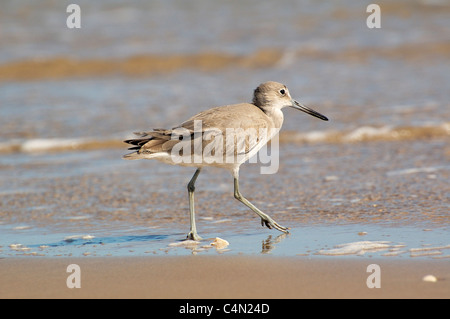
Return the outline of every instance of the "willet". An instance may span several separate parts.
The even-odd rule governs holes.
[[[197,169],[187,186],[189,198],[190,220],[190,231],[187,236],[188,239],[201,240],[197,232],[195,221],[194,199],[195,183],[203,166],[211,166],[222,167],[230,170],[234,179],[234,197],[255,212],[261,219],[261,223],[270,229],[274,228],[287,234],[288,228],[280,225],[246,199],[239,191],[239,169],[241,164],[254,155],[276,135],[281,128],[284,117],[281,109],[288,106],[326,121],[327,117],[301,104],[292,98],[286,86],[280,83],[270,81],[260,84],[254,91],[253,102],[217,107],[199,113],[178,126],[171,129],[156,129],[152,131],[135,133],[139,138],[124,141],[135,146],[128,149],[134,151],[122,158],[131,160],[140,159],[156,159],[166,163],[187,166],[196,167]],[[206,149],[210,157],[206,158],[205,153]],[[229,136],[228,132],[235,132]],[[211,145],[215,147],[211,152]],[[211,160],[212,155],[215,160]]]

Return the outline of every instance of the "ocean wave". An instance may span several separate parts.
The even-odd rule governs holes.
[[[224,53],[212,52],[208,52],[189,55],[141,55],[118,59],[88,59],[80,60],[67,57],[56,57],[44,59],[36,59],[10,62],[0,65],[0,80],[27,80],[54,79],[78,77],[93,76],[104,76],[114,74],[118,74],[128,76],[136,76],[157,74],[161,74],[186,69],[196,69],[202,71],[213,71],[222,69],[226,67],[260,68],[274,65],[281,59],[282,53],[280,50],[264,49],[255,52],[249,55],[235,55]]]
[[[383,126],[379,127],[369,126],[364,126],[348,131],[335,131],[331,130],[323,131],[312,131],[307,133],[303,133],[294,131],[281,131],[279,138],[280,143],[312,144],[313,143],[362,143],[378,141],[401,141],[440,138],[450,137],[450,122],[445,122],[438,125],[418,126],[403,126],[399,127]],[[127,136],[122,139],[112,138],[58,138],[13,140],[0,143],[0,153],[29,153],[92,150],[119,148],[127,149],[123,141]]]
[[[307,133],[303,133],[294,131],[286,132],[280,134],[280,142],[301,143],[352,143],[361,142],[384,141],[392,141],[411,140],[437,138],[450,136],[450,122],[445,122],[437,125],[413,126],[401,126],[395,127],[386,125],[378,127],[372,126],[362,126],[349,131],[312,131]]]
[[[17,140],[13,140],[0,143],[0,153],[28,153],[51,152],[55,152],[83,150],[90,150],[112,148],[117,148],[125,145],[121,140],[113,139],[78,138],[35,138],[37,139]]]
[[[310,45],[294,48],[268,48],[260,49],[246,55],[239,55],[221,52],[201,52],[193,54],[176,54],[158,55],[152,54],[131,56],[123,58],[112,58],[98,59],[92,58],[78,59],[62,56],[8,62],[0,65],[0,81],[21,80],[59,79],[64,78],[102,76],[117,74],[125,76],[146,76],[156,74],[162,74],[187,69],[193,69],[203,71],[215,71],[230,67],[253,69],[273,67],[284,67],[302,59],[307,59],[333,61],[341,61],[353,63],[364,63],[372,57],[391,59],[400,59],[404,62],[412,62],[425,61],[429,63],[443,58],[447,59],[450,55],[450,43],[444,42],[434,43],[407,43],[396,46],[372,47],[348,47],[336,50]]]

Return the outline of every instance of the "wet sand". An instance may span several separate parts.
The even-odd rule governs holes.
[[[0,260],[0,298],[172,298],[183,299],[206,298],[210,299],[223,298],[259,298],[263,299],[294,298],[450,298],[450,261],[390,261],[374,259],[327,259],[248,257],[238,256],[233,257],[223,256],[210,257],[188,256],[186,257],[140,258],[68,258],[54,259],[50,258],[38,259],[14,258]],[[76,264],[80,266],[80,280],[81,288],[67,288],[66,281],[69,275],[66,271],[68,264]],[[369,264],[378,264],[380,268],[380,288],[368,288],[366,282],[371,273],[366,271]],[[437,282],[429,282],[422,280],[425,275],[436,276]]]
[[[411,225],[426,228],[447,225],[449,221],[448,210],[448,138],[424,141],[400,142],[375,142],[368,144],[315,144],[309,145],[281,144],[278,173],[269,175],[261,175],[259,164],[245,164],[242,168],[242,191],[252,202],[281,223],[293,227],[306,224],[343,223],[355,223],[372,224],[382,222],[392,225]],[[61,230],[76,227],[90,233],[99,228],[110,227],[116,222],[126,225],[151,227],[164,226],[179,229],[180,225],[188,226],[186,185],[193,174],[193,169],[161,164],[155,161],[126,162],[120,159],[126,150],[114,150],[57,154],[40,154],[29,156],[14,154],[5,157],[5,162],[0,168],[5,177],[0,182],[2,199],[0,203],[3,222],[7,224],[28,224],[43,227],[56,227]],[[222,223],[221,227],[245,228],[243,222],[258,225],[257,216],[234,200],[232,179],[228,171],[211,168],[205,170],[198,182],[196,204],[199,219],[211,217],[213,221],[231,219],[234,225]]]
[[[0,137],[0,298],[146,297],[151,298],[346,298],[449,297],[449,217],[448,184],[450,176],[449,78],[448,60],[450,49],[446,33],[450,8],[446,3],[417,1],[382,2],[383,24],[381,31],[365,28],[366,8],[353,1],[305,6],[290,0],[285,3],[220,3],[198,1],[198,6],[185,6],[183,1],[121,5],[80,0],[83,13],[83,28],[69,31],[64,24],[66,5],[52,3],[24,4],[6,0],[0,15],[4,31],[0,56]],[[209,107],[248,101],[255,86],[270,79],[286,83],[296,98],[331,118],[327,124],[287,110],[281,136],[278,174],[262,176],[258,165],[247,164],[241,168],[241,191],[252,203],[292,230],[288,238],[261,227],[257,216],[233,199],[232,178],[228,172],[213,169],[204,171],[197,182],[196,201],[198,232],[205,238],[221,237],[231,242],[227,252],[193,251],[167,246],[184,238],[189,226],[186,185],[195,171],[150,161],[128,162],[120,160],[127,148],[122,142],[133,131],[172,126]],[[388,246],[381,251],[343,256],[341,245],[363,241]],[[66,288],[66,266],[72,262],[82,266],[82,289]],[[378,263],[382,271],[381,289],[371,289],[366,287],[367,264]],[[429,273],[439,278],[435,283],[421,281]]]

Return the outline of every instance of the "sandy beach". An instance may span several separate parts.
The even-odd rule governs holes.
[[[66,258],[54,259],[50,258],[38,259],[16,258],[0,260],[0,298],[169,298],[184,299],[249,298],[253,299],[320,298],[450,298],[450,260],[412,261],[349,258],[343,259],[277,258],[236,256],[232,257],[222,256],[213,257],[187,256],[185,257],[141,258]],[[67,266],[71,264],[77,264],[80,268],[80,288],[68,288],[66,282],[68,275]],[[371,264],[378,264],[380,268],[380,288],[368,288],[366,281],[371,274],[366,268]],[[432,275],[438,280],[434,282],[423,281],[423,276]]]
[[[0,298],[149,298],[153,299],[236,298],[450,298],[450,208],[449,193],[450,167],[450,46],[448,42],[448,20],[450,5],[445,1],[380,1],[382,28],[369,28],[367,4],[349,0],[322,2],[284,0],[280,1],[215,2],[206,0],[117,2],[78,0],[81,12],[81,28],[70,28],[66,22],[69,17],[66,2],[3,0],[1,12],[0,97]],[[233,198],[233,179],[229,172],[218,168],[205,169],[196,183],[195,203],[198,233],[205,239],[196,247],[185,247],[183,242],[189,230],[189,205],[186,187],[195,169],[167,165],[154,161],[123,161],[121,157],[129,151],[123,141],[134,136],[132,132],[174,127],[201,111],[221,105],[251,102],[254,88],[268,80],[286,84],[293,98],[330,118],[323,122],[291,109],[285,110],[282,130],[266,152],[259,152],[256,163],[243,164],[239,181],[241,194],[280,224],[290,228],[290,235],[261,227],[259,216]],[[68,265],[78,265],[81,288],[67,288]],[[367,288],[368,265],[379,265],[376,279],[381,288]],[[217,236],[230,242],[226,249],[208,246]],[[260,169],[270,165],[274,174],[266,174]]]

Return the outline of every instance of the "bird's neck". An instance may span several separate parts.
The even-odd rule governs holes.
[[[273,121],[274,127],[278,129],[278,130],[281,129],[283,123],[284,117],[283,113],[280,109],[276,108],[269,108],[267,109],[262,109],[267,116]]]

